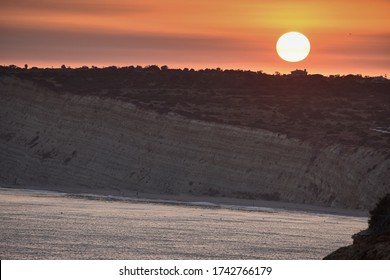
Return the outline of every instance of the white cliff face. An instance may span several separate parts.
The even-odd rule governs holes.
[[[0,80],[1,88],[0,183],[18,186],[32,186],[67,192],[103,192],[118,195],[131,191],[151,193],[205,195],[277,200],[339,207],[367,209],[374,205],[378,197],[390,191],[390,152],[361,147],[345,147],[338,145],[323,147],[314,147],[308,143],[263,130],[246,128],[196,121],[172,114],[164,115],[138,109],[132,104],[108,98],[55,93],[38,87],[31,83],[3,76]]]

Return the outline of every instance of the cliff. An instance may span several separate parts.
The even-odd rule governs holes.
[[[286,201],[336,207],[367,209],[373,206],[376,200],[390,190],[390,157],[387,149],[359,146],[348,146],[337,143],[320,145],[284,134],[254,127],[248,127],[193,119],[174,113],[162,113],[141,108],[128,101],[107,96],[84,95],[54,90],[31,81],[3,75],[0,80],[1,89],[0,177],[0,184],[17,187],[29,187],[74,192],[103,192],[115,195],[125,195],[130,192],[219,196]]]

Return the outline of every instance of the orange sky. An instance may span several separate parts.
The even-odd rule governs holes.
[[[88,0],[0,0],[0,64],[5,65],[13,64],[46,67],[58,67],[63,64],[75,67],[85,65],[107,66],[112,65],[167,65],[172,68],[209,68],[262,70],[268,73],[280,72],[286,73],[296,68],[307,68],[309,73],[336,74],[390,75],[390,0],[355,1],[331,0],[298,0],[294,1],[228,0]],[[311,53],[304,61],[295,63],[285,62],[278,57],[275,48],[278,37],[287,31],[298,31],[304,33],[311,41]]]

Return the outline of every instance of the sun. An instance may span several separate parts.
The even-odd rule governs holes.
[[[276,45],[276,49],[279,56],[284,60],[290,62],[297,62],[302,60],[306,58],[310,51],[310,42],[306,36],[298,32],[289,32],[282,35],[278,40]]]

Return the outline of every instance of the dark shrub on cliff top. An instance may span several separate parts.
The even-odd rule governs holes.
[[[385,230],[390,229],[390,193],[389,193],[379,200],[379,201],[374,209],[370,211],[369,229],[371,229],[377,231]]]

